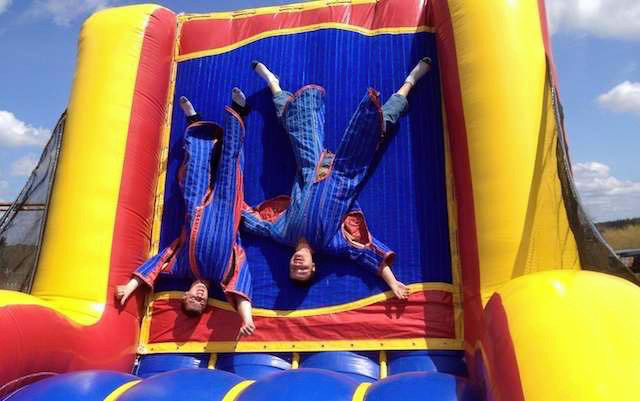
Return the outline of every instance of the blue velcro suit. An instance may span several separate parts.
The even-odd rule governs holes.
[[[378,92],[370,89],[359,105],[351,119],[335,155],[324,148],[324,89],[316,85],[307,85],[293,94],[283,91],[274,96],[276,112],[290,139],[297,164],[297,174],[290,196],[280,196],[266,201],[254,208],[246,209],[243,213],[243,229],[258,235],[271,238],[278,242],[295,247],[300,238],[304,238],[314,251],[347,257],[374,273],[378,273],[381,268],[392,263],[395,254],[384,244],[373,237],[367,227],[364,216],[355,199],[382,140],[385,132],[385,122],[394,123],[406,107],[406,99],[396,94],[381,108]]]
[[[185,224],[179,237],[138,268],[134,274],[151,286],[160,272],[167,273],[180,278],[189,278],[220,284],[229,301],[234,305],[235,297],[229,295],[234,293],[251,301],[251,278],[244,251],[240,245],[238,234],[241,210],[244,204],[242,170],[243,159],[244,127],[241,117],[227,106],[225,116],[225,126],[224,131],[217,125],[211,122],[200,121],[189,125],[185,133],[184,142],[185,157],[179,172],[179,176],[185,204]],[[213,152],[219,153],[216,166],[212,167]]]

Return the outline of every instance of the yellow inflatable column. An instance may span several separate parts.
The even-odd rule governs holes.
[[[480,285],[484,304],[495,290],[512,278],[526,273],[550,269],[579,269],[579,262],[576,244],[569,227],[557,173],[556,156],[555,120],[552,109],[543,38],[537,0],[515,0],[488,2],[448,0],[453,28],[467,137],[478,246]]]
[[[60,157],[55,179],[32,295],[51,302],[55,308],[84,323],[95,323],[100,317],[107,301],[107,286],[112,262],[114,234],[119,203],[122,196],[125,158],[132,125],[134,100],[141,80],[139,73],[145,35],[155,13],[163,9],[153,4],[103,10],[85,21],[79,42],[78,59]],[[161,106],[157,109],[163,113],[168,83],[158,79],[158,84],[163,84]],[[162,58],[157,56],[158,64],[172,57],[171,47]],[[173,39],[174,34],[166,32],[166,37],[154,38],[159,42]],[[168,18],[174,18],[171,26],[175,26],[175,16],[167,10]],[[161,135],[161,126],[157,126],[155,136]],[[151,191],[146,202],[150,203],[154,197]],[[132,132],[138,135],[142,127]]]

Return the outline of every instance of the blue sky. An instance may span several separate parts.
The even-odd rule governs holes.
[[[547,0],[555,60],[558,70],[561,99],[564,106],[576,184],[588,211],[596,221],[640,216],[640,126],[640,3],[636,0]],[[129,0],[0,0],[0,54],[4,55],[0,68],[0,202],[10,201],[17,195],[38,158],[51,129],[67,103],[73,79],[77,39],[83,20],[93,12],[104,7],[137,3]],[[292,3],[297,1],[258,0],[210,1],[155,1],[177,12],[222,11],[275,4]]]

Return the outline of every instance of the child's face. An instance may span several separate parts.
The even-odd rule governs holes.
[[[315,265],[312,258],[311,252],[307,249],[298,249],[292,256],[290,260],[290,278],[294,280],[301,281],[308,281],[313,275],[315,271]]]
[[[184,307],[185,311],[189,312],[195,315],[201,314],[205,309],[207,305],[208,295],[208,288],[204,283],[200,281],[195,281],[192,285],[190,289],[185,293],[183,299]]]

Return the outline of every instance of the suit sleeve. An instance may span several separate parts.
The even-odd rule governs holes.
[[[274,237],[273,227],[274,222],[284,214],[290,203],[290,197],[283,195],[263,202],[255,208],[247,207],[242,211],[242,229],[247,232],[264,237]]]
[[[245,299],[252,303],[252,284],[251,275],[244,250],[238,241],[233,247],[233,251],[231,264],[232,264],[227,277],[223,278],[221,286],[227,299],[232,306],[237,310],[237,296]]]
[[[357,210],[348,213],[342,223],[340,229],[334,236],[328,245],[327,252],[335,255],[347,257],[373,274],[379,274],[384,266],[392,266],[395,254],[387,245],[373,237],[369,231],[365,221],[364,216],[361,211]]]
[[[153,288],[154,283],[159,273],[163,271],[169,271],[175,263],[177,254],[183,244],[184,232],[181,236],[157,254],[146,261],[132,274],[140,279],[150,287]]]

